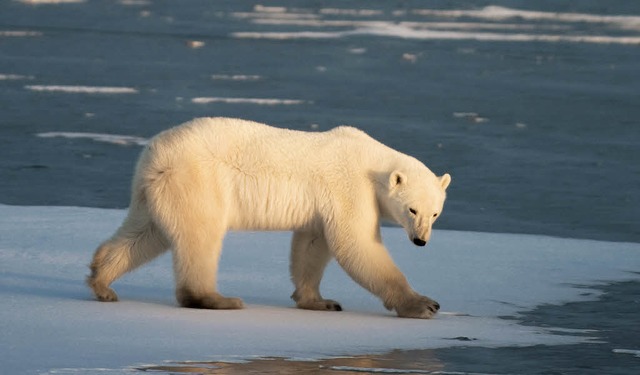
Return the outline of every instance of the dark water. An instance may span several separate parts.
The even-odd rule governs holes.
[[[600,288],[604,294],[597,301],[571,303],[560,306],[542,306],[522,316],[524,324],[581,329],[595,330],[600,342],[589,344],[561,346],[543,346],[524,348],[511,348],[489,349],[477,348],[437,350],[437,357],[449,365],[448,369],[452,371],[511,374],[621,374],[640,374],[640,339],[638,335],[640,303],[640,282],[635,281],[607,285]],[[635,350],[636,356],[623,352],[625,350]]]
[[[274,1],[266,9],[251,1],[89,1],[69,4],[35,5],[5,0],[0,1],[0,203],[24,205],[59,205],[101,207],[126,207],[132,169],[141,147],[65,137],[43,138],[36,135],[49,132],[93,133],[150,137],[162,130],[198,116],[234,116],[294,129],[325,130],[344,123],[357,126],[394,148],[417,157],[438,173],[450,172],[453,177],[446,209],[437,227],[462,230],[527,233],[617,241],[640,242],[640,1],[400,1],[396,2]],[[640,374],[640,357],[612,352],[616,349],[640,350],[638,338],[639,283],[605,285],[602,300],[558,306],[543,306],[525,316],[528,324],[598,330],[603,342],[576,346],[490,349],[464,348],[392,353],[380,360],[395,361],[395,368],[506,374]],[[222,101],[200,104],[194,98],[280,99],[271,105]],[[498,18],[499,8],[487,8],[483,16],[463,12],[493,5],[520,11],[513,17]],[[246,33],[288,32],[286,39],[252,37]],[[367,357],[353,367],[384,367],[373,357]],[[93,93],[67,92],[55,87],[91,87]],[[130,88],[131,93],[94,92],[104,87]],[[418,12],[426,9],[455,10],[463,13]],[[288,362],[274,372],[295,371]],[[365,22],[383,21],[383,26]]]
[[[575,2],[527,1],[464,2],[410,1],[381,3],[325,1],[280,1],[268,5],[286,7],[283,11],[256,7],[252,1],[97,1],[52,5],[27,5],[17,1],[0,1],[0,74],[23,77],[0,80],[0,203],[27,205],[73,205],[99,207],[127,207],[130,176],[140,147],[107,144],[85,139],[37,138],[40,132],[89,132],[149,137],[166,128],[198,116],[235,116],[289,128],[325,130],[340,124],[356,125],[393,147],[421,159],[437,173],[450,172],[453,177],[447,207],[438,227],[465,230],[550,234],[560,236],[634,242],[640,241],[640,104],[640,45],[615,38],[640,36],[637,19],[611,21],[601,18],[613,15],[640,16],[640,3],[627,1],[584,1]],[[418,14],[417,9],[471,10],[495,4],[512,9],[594,15],[595,19],[568,21],[564,19],[520,16],[499,20],[484,17]],[[349,22],[383,21],[396,26],[410,21],[421,25],[407,27],[422,33],[429,21],[436,29],[469,34],[461,40],[390,35],[388,30],[366,31],[371,25],[343,25]],[[615,39],[609,42],[477,41],[472,38],[486,32],[507,36],[603,36]],[[330,38],[274,39],[238,38],[235,32],[333,32],[358,30],[362,32]],[[32,91],[25,86],[50,86],[131,87],[137,94],[92,94]],[[271,98],[301,100],[299,105],[270,105],[191,102],[196,97]],[[294,14],[285,20],[336,22],[315,26],[286,23],[277,12]],[[255,80],[214,80],[213,75],[259,75]],[[372,15],[331,11],[335,8],[375,11]],[[203,48],[189,48],[189,41],[203,41]],[[19,30],[36,34],[27,36],[14,36]]]

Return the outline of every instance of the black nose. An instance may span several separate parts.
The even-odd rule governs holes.
[[[424,246],[426,245],[426,241],[423,240],[418,238],[414,238],[413,241],[414,244],[418,246]]]

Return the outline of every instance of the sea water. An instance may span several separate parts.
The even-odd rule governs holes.
[[[78,1],[24,0],[0,2],[0,202],[15,204],[74,205],[97,207],[127,207],[128,185],[140,143],[127,137],[148,138],[162,130],[198,116],[235,116],[289,128],[322,131],[344,123],[358,127],[391,146],[420,159],[439,174],[447,172],[453,176],[446,211],[438,225],[443,228],[499,232],[536,233],[620,241],[639,241],[640,183],[640,67],[640,3],[621,1],[544,2],[496,1],[471,5],[463,2],[413,1],[371,3],[363,1],[284,1],[264,3],[245,1]]]

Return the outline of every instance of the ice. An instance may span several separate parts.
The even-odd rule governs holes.
[[[619,354],[628,354],[633,355],[636,357],[640,358],[640,350],[622,349],[613,349],[613,352]]]
[[[581,13],[535,11],[511,8],[500,6],[490,5],[480,9],[413,9],[409,11],[411,14],[430,17],[458,19],[463,18],[468,18],[493,22],[509,20],[540,21],[560,23],[583,23],[602,24],[627,30],[640,30],[640,16],[630,15],[605,15]],[[290,18],[292,14],[306,18],[314,17],[318,15],[361,17],[387,16],[385,11],[377,9],[319,8],[313,9],[277,7],[270,7],[258,5],[253,8],[254,12],[232,13],[239,18]],[[406,11],[393,12],[390,14],[397,17],[406,15]]]
[[[15,30],[0,30],[0,37],[33,37],[40,36],[44,35],[42,33],[37,31]]]
[[[263,25],[308,27],[316,30],[283,31],[240,31],[230,34],[236,38],[285,40],[308,39],[337,39],[365,35],[422,40],[471,40],[489,42],[531,42],[616,44],[635,45],[640,44],[640,37],[634,34],[626,35],[599,35],[597,31],[585,31],[581,24],[588,23],[601,27],[629,32],[640,30],[640,17],[636,16],[587,14],[520,10],[497,6],[489,6],[476,10],[446,9],[416,9],[411,11],[412,15],[423,16],[428,20],[423,22],[398,20],[399,16],[406,16],[405,12],[399,13],[392,12],[391,16],[380,10],[324,8],[318,10],[277,8],[277,12],[257,8],[252,12],[231,13],[232,18],[249,19],[251,23]],[[368,17],[365,20],[352,17]],[[324,27],[327,31],[317,30]]]
[[[269,14],[274,13],[286,13],[288,8],[284,7],[264,6],[259,4],[254,6],[254,11],[258,12],[269,13]]]
[[[598,339],[598,333],[585,326],[581,331],[521,326],[516,320],[497,317],[514,315],[542,304],[595,299],[599,293],[589,286],[637,278],[640,267],[640,244],[590,241],[527,235],[477,233],[436,230],[426,248],[413,247],[401,228],[383,228],[383,239],[400,268],[417,290],[441,302],[443,312],[431,320],[402,319],[385,310],[377,299],[354,283],[336,264],[329,265],[322,287],[323,296],[341,301],[344,312],[315,312],[295,309],[289,297],[292,291],[288,273],[289,233],[228,233],[218,278],[221,293],[242,297],[248,306],[240,311],[217,311],[177,308],[174,298],[171,260],[168,254],[126,276],[113,285],[122,301],[113,304],[94,301],[84,281],[94,248],[113,233],[126,213],[122,210],[64,207],[24,207],[0,205],[0,360],[4,373],[88,373],[100,371],[117,373],[144,364],[159,364],[165,361],[199,361],[277,356],[288,358],[319,358],[331,356],[379,353],[395,349],[423,349],[464,345],[490,347],[570,344]]]
[[[496,21],[511,19],[521,19],[529,21],[548,21],[572,23],[588,23],[607,24],[631,30],[640,30],[640,16],[607,15],[555,12],[532,11],[516,9],[498,6],[488,6],[478,10],[443,10],[425,9],[413,10],[412,13],[421,15],[432,16],[458,18],[468,17]]]
[[[213,80],[230,81],[257,81],[262,79],[262,76],[258,75],[252,75],[236,74],[232,75],[222,74],[215,74],[210,76]]]
[[[61,85],[28,85],[24,88],[32,91],[47,92],[77,93],[88,94],[134,94],[138,93],[138,89],[127,87],[107,87],[85,86]]]
[[[17,1],[24,4],[33,5],[39,5],[48,4],[46,5],[55,4],[68,4],[79,3],[83,3],[87,0],[15,0]]]
[[[323,8],[319,10],[319,14],[332,15],[337,15],[358,16],[362,16],[367,17],[383,15],[384,13],[383,11],[370,9],[355,9],[333,8]]]
[[[198,104],[220,103],[235,104],[246,104],[269,105],[294,105],[303,104],[307,102],[303,100],[291,99],[263,98],[244,98],[218,97],[195,97],[197,98],[192,98],[191,102]]]
[[[280,32],[234,32],[230,36],[242,39],[261,39],[284,40],[309,39],[337,39],[346,37],[367,35],[383,37],[392,37],[405,39],[426,40],[470,40],[490,42],[520,42],[581,43],[610,44],[620,44],[635,45],[640,44],[640,37],[630,36],[584,35],[550,34],[533,34],[519,33],[515,34],[488,32],[470,32],[439,30],[418,29],[411,27],[389,23],[378,23],[374,26],[344,31],[329,31],[325,32],[315,31]]]
[[[147,6],[152,4],[151,0],[119,0],[118,3],[122,5],[129,6]]]
[[[89,139],[94,141],[126,146],[131,145],[137,145],[142,146],[148,144],[148,139],[140,137],[127,135],[106,134],[100,133],[72,132],[42,132],[35,135],[42,138],[57,138],[80,139]],[[86,114],[87,117],[92,117],[92,114]]]
[[[300,32],[237,32],[231,33],[231,36],[240,39],[261,39],[284,40],[307,39],[336,39],[348,35],[344,32],[323,32],[304,31]]]
[[[7,80],[30,80],[35,78],[33,76],[29,76],[14,74],[0,74],[0,81]]]

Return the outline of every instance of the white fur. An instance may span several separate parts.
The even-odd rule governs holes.
[[[306,132],[280,129],[244,120],[221,118],[200,118],[163,132],[153,138],[140,157],[132,184],[132,199],[127,218],[114,236],[98,248],[91,266],[92,274],[87,280],[99,300],[114,301],[118,298],[109,285],[119,277],[172,247],[178,300],[182,306],[208,308],[241,308],[241,299],[223,297],[216,290],[217,267],[223,238],[227,230],[289,230],[294,231],[291,254],[291,277],[296,288],[292,297],[300,308],[323,310],[341,310],[339,303],[321,298],[319,285],[326,264],[333,257],[354,280],[380,298],[388,309],[395,309],[399,316],[430,318],[439,307],[436,302],[413,291],[390,257],[381,240],[379,228],[381,218],[403,225],[411,241],[421,245],[429,239],[433,222],[442,210],[450,175],[437,177],[418,160],[387,147],[355,128],[339,127],[327,132]]]

